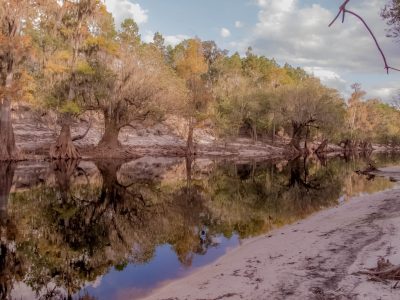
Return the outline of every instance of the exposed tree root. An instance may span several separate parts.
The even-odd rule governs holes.
[[[50,157],[53,159],[76,159],[80,158],[80,155],[78,151],[72,143],[72,141],[67,141],[61,140],[59,139],[56,144],[53,145],[50,149]]]
[[[77,159],[81,157],[80,154],[74,145],[71,136],[70,129],[69,125],[63,125],[59,136],[55,144],[51,146],[50,151],[50,157],[54,159]]]
[[[373,172],[378,171],[378,170],[373,163],[369,163],[367,168],[363,170],[358,170],[354,171],[358,174],[365,175],[374,175],[370,173]]]
[[[400,281],[400,265],[394,265],[388,260],[383,259],[385,258],[380,258],[377,263],[377,267],[361,271],[358,272],[358,274],[368,275],[370,280],[385,283],[389,280],[398,281]]]

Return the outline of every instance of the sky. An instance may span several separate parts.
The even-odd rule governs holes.
[[[139,24],[142,40],[150,42],[155,32],[162,33],[167,43],[174,45],[187,38],[196,36],[204,40],[215,40],[220,48],[229,50],[230,54],[237,52],[243,55],[250,45],[253,49],[254,53],[275,59],[280,64],[288,63],[295,67],[299,66],[320,79],[326,85],[340,90],[344,98],[351,94],[351,84],[356,82],[361,83],[369,98],[379,98],[390,103],[400,92],[400,72],[391,72],[387,76],[383,61],[372,39],[361,22],[349,14],[343,24],[339,21],[329,28],[328,25],[336,14],[343,0],[105,0],[108,10],[113,13],[116,25],[129,16]],[[400,43],[386,37],[386,25],[379,15],[385,0],[352,0],[347,7],[361,15],[374,32],[391,66],[400,68]]]

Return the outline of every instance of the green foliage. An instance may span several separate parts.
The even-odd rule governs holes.
[[[120,272],[124,270],[127,266],[128,265],[128,261],[124,261],[126,262],[123,262],[114,266],[115,270],[120,271]]]
[[[165,54],[166,49],[165,44],[165,40],[161,33],[157,32],[154,35],[153,39],[153,43],[154,45],[161,53]]]
[[[66,102],[60,107],[59,111],[62,113],[69,113],[73,115],[76,115],[80,113],[80,108],[78,104],[74,102],[70,101],[69,101],[67,102]]]
[[[124,42],[133,46],[138,45],[140,42],[141,38],[139,34],[139,29],[137,24],[133,19],[129,18],[124,20],[121,24],[121,29],[119,33],[119,38]]]
[[[87,109],[111,112],[112,120],[117,120],[117,127],[151,115],[154,122],[159,122],[168,112],[184,118],[192,129],[209,123],[216,134],[222,137],[235,137],[242,136],[269,141],[278,135],[285,138],[293,137],[296,131],[294,127],[299,126],[298,140],[338,142],[345,139],[395,145],[400,143],[399,111],[394,108],[375,99],[366,99],[359,85],[354,85],[355,91],[347,102],[343,101],[338,91],[325,87],[319,80],[306,73],[304,69],[287,64],[279,65],[274,59],[255,54],[251,46],[244,56],[221,49],[214,41],[202,41],[198,38],[190,38],[175,46],[165,45],[165,39],[160,32],[156,32],[151,43],[142,43],[138,25],[133,19],[125,19],[117,31],[112,16],[100,0],[71,1],[62,6],[50,1],[48,6],[39,6],[32,13],[32,20],[25,25],[23,41],[32,45],[33,53],[17,77],[24,87],[24,99],[36,106],[55,109],[62,114],[78,114]],[[395,32],[398,21],[398,4],[393,1],[384,9],[383,16]],[[35,19],[35,13],[42,17]]]
[[[360,141],[367,141],[391,146],[395,146],[399,145],[400,127],[400,111],[396,108],[388,104],[383,103],[376,99],[364,99],[365,93],[358,84],[353,85],[354,91],[349,100],[346,112],[346,126],[343,131],[344,136],[349,137],[353,140]]]
[[[85,75],[93,75],[95,74],[95,70],[85,61],[81,61],[83,62],[79,62],[76,67],[76,71],[78,74]]]
[[[385,6],[381,13],[381,15],[386,21],[389,28],[388,29],[388,36],[394,38],[399,39],[400,35],[400,1],[398,0],[389,0]]]

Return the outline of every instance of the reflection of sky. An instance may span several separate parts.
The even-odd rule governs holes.
[[[206,255],[195,255],[193,259],[191,267],[184,267],[181,263],[170,245],[164,245],[160,246],[156,249],[156,253],[154,257],[148,264],[140,265],[130,264],[122,271],[118,271],[114,268],[86,288],[87,292],[98,299],[131,299],[136,296],[140,296],[166,281],[184,276],[191,272],[196,268],[203,266],[212,262],[224,254],[229,250],[239,245],[239,237],[235,235],[229,239],[222,236],[218,237],[219,244],[215,247],[208,248]]]

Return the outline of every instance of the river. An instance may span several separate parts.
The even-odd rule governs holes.
[[[0,269],[0,299],[133,299],[141,297],[169,281],[187,276],[200,267],[209,264],[238,246],[247,239],[266,234],[272,230],[308,217],[318,211],[340,205],[358,195],[391,189],[396,183],[386,178],[362,175],[353,172],[366,167],[371,160],[378,166],[400,165],[400,155],[379,154],[371,158],[355,157],[351,158],[337,157],[329,159],[303,158],[290,161],[246,161],[198,159],[190,161],[184,159],[147,157],[131,161],[89,161],[43,162],[30,161],[0,164],[0,212],[1,216]]]

